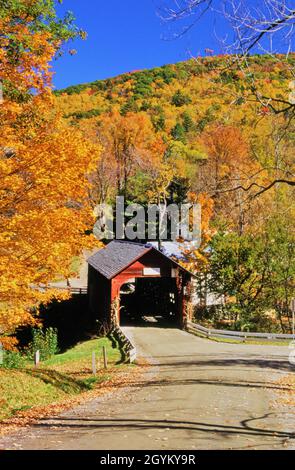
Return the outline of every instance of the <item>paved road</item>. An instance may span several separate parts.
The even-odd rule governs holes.
[[[271,405],[277,389],[275,382],[282,374],[290,371],[287,347],[240,345],[213,342],[195,337],[185,332],[174,329],[144,328],[126,328],[127,333],[132,336],[142,357],[149,357],[153,364],[148,373],[144,385],[127,388],[87,403],[52,420],[45,420],[30,428],[22,431],[15,436],[0,440],[0,448],[41,449],[147,449],[277,449],[293,447],[294,412]]]

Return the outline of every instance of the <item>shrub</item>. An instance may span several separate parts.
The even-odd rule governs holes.
[[[47,360],[52,356],[58,353],[58,340],[57,329],[51,327],[43,331],[42,328],[32,329],[32,341],[29,347],[29,354],[32,359],[34,355],[39,349],[40,353],[40,360]]]
[[[0,367],[2,367],[8,369],[15,369],[24,367],[26,360],[27,359],[18,352],[12,351],[7,351],[3,350],[2,355],[0,350]]]

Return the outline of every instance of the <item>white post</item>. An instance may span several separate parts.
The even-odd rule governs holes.
[[[38,349],[34,354],[34,361],[35,367],[37,367],[40,361],[40,352]]]

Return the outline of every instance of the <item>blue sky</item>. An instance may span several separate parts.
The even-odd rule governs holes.
[[[76,17],[76,23],[89,33],[86,41],[77,41],[70,46],[79,51],[74,57],[67,54],[53,63],[55,88],[61,88],[71,85],[87,82],[114,76],[129,71],[146,68],[150,68],[187,59],[192,56],[203,55],[205,48],[213,49],[215,53],[219,52],[219,42],[216,38],[214,17],[209,15],[203,20],[188,34],[176,40],[164,40],[169,34],[167,25],[162,24],[156,12],[156,7],[162,0],[64,0],[63,6],[58,8],[60,14],[68,10],[73,11]],[[226,34],[226,25],[219,25],[218,37]]]

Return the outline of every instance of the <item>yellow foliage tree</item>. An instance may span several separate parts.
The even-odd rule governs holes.
[[[47,288],[53,279],[70,277],[72,257],[81,253],[83,247],[92,242],[86,234],[92,223],[92,215],[88,202],[88,191],[87,174],[93,167],[93,162],[99,154],[99,149],[86,142],[81,134],[66,126],[52,110],[51,79],[49,63],[60,46],[61,39],[69,37],[64,29],[59,39],[55,36],[57,28],[38,27],[36,21],[44,18],[41,2],[36,0],[29,2],[15,2],[15,9],[1,10],[0,23],[1,36],[0,63],[4,94],[0,109],[0,280],[0,335],[13,332],[16,327],[34,322],[34,316],[40,303],[47,303],[54,297],[60,299],[65,297],[53,289]]]
[[[201,221],[200,232],[201,236],[200,245],[195,248],[194,244],[185,245],[182,251],[186,261],[181,263],[188,269],[194,272],[202,270],[209,260],[205,249],[207,248],[210,241],[215,232],[214,228],[210,225],[214,210],[214,200],[206,193],[202,193],[188,192],[188,201],[193,204],[199,204],[201,212]]]
[[[98,139],[104,150],[104,159],[110,164],[111,172],[115,172],[116,189],[118,194],[122,194],[126,196],[127,184],[130,177],[136,169],[147,171],[158,164],[166,148],[161,138],[155,136],[150,119],[144,113],[127,113],[124,117],[116,110],[111,113],[103,117],[99,123],[97,133]]]

